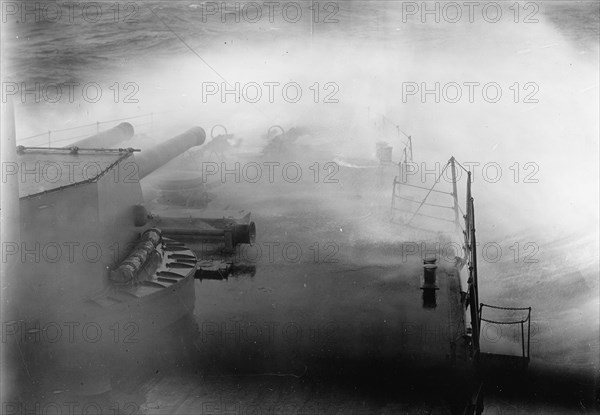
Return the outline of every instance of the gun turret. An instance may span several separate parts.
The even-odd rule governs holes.
[[[93,342],[61,341],[60,335],[45,342],[32,341],[26,344],[25,333],[45,336],[45,330],[36,327],[64,327],[84,327],[92,321],[99,333],[133,322],[141,338],[154,339],[161,330],[192,312],[195,303],[194,276],[209,277],[212,269],[225,279],[232,267],[231,262],[221,260],[216,264],[188,248],[179,239],[185,239],[198,245],[207,240],[231,253],[236,245],[253,242],[256,230],[247,213],[240,218],[224,212],[217,218],[199,218],[205,211],[193,210],[179,212],[170,208],[171,217],[152,217],[145,209],[140,180],[192,147],[204,144],[206,134],[202,128],[196,127],[142,152],[121,144],[133,136],[133,126],[125,123],[65,147],[16,147],[13,124],[4,123],[2,139],[3,174],[2,193],[2,219],[3,249],[2,272],[11,274],[4,290],[10,306],[11,329],[23,329],[11,352],[15,362],[52,360],[30,374],[31,366],[10,368],[20,378],[46,378],[64,372],[66,388],[81,395],[98,395],[110,389],[110,380],[104,355],[118,356],[121,350],[106,337],[96,336]],[[165,226],[168,234],[153,226],[154,222]],[[3,107],[3,115],[11,115],[8,107]]]
[[[134,157],[133,149],[98,149],[109,142],[131,135],[134,128],[125,123],[86,140],[88,148],[55,148],[19,147],[13,176],[19,180],[20,206],[22,244],[13,243],[11,254],[23,262],[22,273],[28,275],[21,280],[36,279],[38,275],[46,275],[42,283],[38,284],[40,298],[45,298],[49,301],[57,301],[61,292],[69,292],[78,298],[104,288],[106,268],[111,266],[128,251],[127,246],[136,240],[145,221],[139,220],[139,208],[144,202],[139,180],[189,148],[204,143],[205,134],[202,128],[196,127]],[[82,252],[71,252],[66,249],[73,241]],[[49,255],[51,247],[56,257]]]

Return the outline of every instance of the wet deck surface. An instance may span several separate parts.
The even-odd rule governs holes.
[[[440,235],[424,234],[389,224],[390,179],[395,173],[394,168],[340,170],[340,184],[277,183],[251,187],[244,184],[226,183],[215,187],[229,190],[218,195],[222,205],[234,204],[252,212],[258,228],[257,246],[238,253],[241,261],[252,259],[256,266],[256,274],[227,280],[197,282],[195,317],[198,333],[193,347],[198,356],[197,371],[157,377],[143,387],[143,403],[139,406],[149,413],[159,413],[166,405],[177,414],[192,410],[204,413],[449,413],[453,393],[453,376],[442,369],[452,355],[451,341],[464,332],[459,277],[447,275],[454,270],[450,255],[444,251],[439,259],[437,305],[435,309],[424,309],[420,286],[423,273],[422,259]],[[488,401],[490,413],[518,408],[530,413],[576,413],[583,408],[572,408],[573,393],[563,390],[567,404],[551,403],[556,396],[551,386],[535,381],[544,392],[524,391],[518,386],[508,395],[517,405],[507,403],[500,395],[506,386],[490,386]],[[456,359],[458,367],[466,356],[464,344],[457,342]],[[543,403],[529,403],[528,398],[536,396]],[[303,250],[299,256],[293,246]],[[574,384],[567,380],[561,386]],[[451,239],[441,239],[442,245]]]
[[[280,273],[282,267],[270,266],[252,279],[230,280],[224,283],[214,281],[197,283],[197,304],[195,318],[199,331],[194,343],[198,374],[157,377],[142,387],[148,413],[202,413],[248,413],[249,408],[260,408],[262,413],[269,413],[268,408],[284,405],[314,413],[335,413],[332,409],[343,402],[343,413],[378,413],[388,405],[400,405],[411,401],[404,391],[394,389],[402,384],[400,377],[409,382],[438,374],[450,365],[452,357],[451,341],[461,329],[458,301],[448,301],[458,297],[456,277],[440,272],[438,301],[436,309],[424,309],[422,305],[420,273],[373,267],[353,271],[331,268],[324,274],[305,266],[298,269],[302,274],[287,272],[284,279]],[[375,395],[372,382],[379,385]],[[326,389],[334,389],[328,394],[320,395]],[[435,398],[441,399],[438,389]]]
[[[139,409],[149,414],[228,413],[397,413],[436,409],[437,413],[447,413],[450,403],[441,386],[450,380],[442,375],[454,364],[465,365],[466,349],[461,337],[464,332],[463,308],[460,302],[460,278],[451,259],[439,260],[437,275],[436,307],[432,308],[423,305],[423,251],[413,252],[413,235],[403,234],[388,224],[390,185],[395,169],[370,168],[366,171],[340,171],[340,183],[320,188],[312,182],[266,184],[259,187],[227,183],[217,187],[229,190],[218,198],[224,206],[231,202],[251,211],[258,228],[256,246],[243,248],[234,256],[238,262],[256,265],[256,274],[230,278],[224,281],[197,281],[194,320],[197,331],[190,345],[192,365],[186,364],[173,374],[155,375],[137,389],[144,396]],[[433,382],[430,388],[422,385],[425,380]]]

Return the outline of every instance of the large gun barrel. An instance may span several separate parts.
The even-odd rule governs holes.
[[[213,229],[195,228],[186,223],[181,223],[179,227],[166,227],[161,229],[164,235],[171,237],[181,237],[193,239],[225,239],[225,244],[230,243],[232,247],[241,244],[254,244],[256,236],[256,226],[254,222],[242,223],[236,223],[233,221],[227,223],[225,228],[221,229],[217,228]],[[231,237],[231,242],[226,240]]]
[[[170,139],[150,149],[142,151],[140,154],[135,156],[136,162],[138,166],[138,171],[139,179],[142,179],[172,159],[183,153],[191,147],[202,145],[206,137],[205,131],[200,127],[194,127],[184,133]]]
[[[109,148],[120,142],[130,139],[134,133],[134,128],[130,123],[124,122],[115,127],[78,141],[67,146],[71,147],[75,146],[81,148]]]
[[[206,241],[213,240],[224,242],[226,251],[231,252],[238,244],[254,244],[256,236],[256,224],[250,220],[250,213],[241,210],[236,212],[222,211],[220,218],[205,211],[199,211],[195,209],[170,209],[166,212],[167,216],[156,214],[152,215],[152,226],[161,229],[163,236],[177,240]],[[205,215],[204,218],[198,215]]]

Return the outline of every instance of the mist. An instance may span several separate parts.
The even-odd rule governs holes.
[[[163,21],[143,7],[139,19],[154,23],[154,37],[137,45],[120,45],[110,64],[86,65],[67,75],[56,69],[46,74],[48,82],[96,82],[104,86],[119,81],[119,103],[106,96],[96,104],[78,98],[75,103],[17,106],[17,135],[20,139],[46,131],[153,113],[150,120],[131,121],[137,131],[131,145],[143,150],[197,125],[208,132],[218,123],[243,141],[233,154],[246,162],[296,162],[306,169],[314,163],[343,163],[338,183],[288,182],[277,176],[275,183],[221,182],[215,176],[211,209],[242,208],[253,212],[258,228],[258,245],[270,241],[337,242],[341,268],[258,260],[258,278],[225,282],[203,281],[197,292],[196,307],[201,331],[203,322],[299,321],[310,327],[333,321],[349,332],[331,331],[335,351],[348,358],[361,357],[376,349],[386,359],[392,354],[393,344],[377,345],[378,333],[385,331],[380,320],[399,309],[387,305],[375,310],[370,301],[392,300],[381,286],[386,282],[402,289],[399,275],[386,269],[404,265],[411,273],[421,267],[419,261],[406,265],[398,255],[404,243],[432,240],[431,235],[398,228],[388,222],[395,165],[379,171],[369,163],[375,160],[375,142],[385,141],[394,147],[393,160],[398,162],[408,134],[413,140],[414,160],[419,169],[444,166],[451,156],[472,170],[479,245],[496,244],[502,248],[502,257],[490,259],[480,250],[480,295],[483,302],[532,307],[534,326],[532,358],[541,364],[592,377],[597,375],[599,366],[598,223],[598,137],[599,133],[598,44],[586,34],[576,39],[557,22],[558,10],[544,4],[536,24],[517,24],[506,18],[493,25],[484,21],[426,24],[411,16],[405,23],[400,6],[375,4],[359,15],[357,2],[340,5],[339,23],[328,25],[242,23],[234,32],[220,26],[210,29],[199,23],[198,8],[191,7],[176,30],[177,16],[168,13],[168,6],[152,6]],[[275,372],[302,375],[305,363],[315,352],[313,343],[222,346],[218,341],[197,343],[206,371]],[[261,153],[270,141],[266,131],[273,125],[307,130],[284,156]],[[440,99],[406,89],[454,82],[460,86],[462,96],[456,103],[440,92]],[[244,95],[237,103],[233,94],[222,95],[222,89],[236,86],[259,85],[261,96],[256,102]],[[158,170],[197,169],[203,161],[192,151]],[[487,337],[483,345],[493,351],[518,352],[519,343],[507,335],[499,341]],[[301,86],[302,96],[297,102],[282,93],[282,85],[293,82]],[[481,93],[483,84],[499,84],[503,96],[496,102]],[[146,203],[153,207],[152,175],[142,182]],[[101,55],[116,46],[90,42]],[[465,175],[459,182],[459,199],[464,208]],[[478,83],[471,103],[466,83]],[[133,90],[135,102],[124,102],[123,96]],[[270,103],[268,83],[277,83]],[[68,134],[60,136],[60,146],[70,143]],[[379,267],[387,271],[361,271],[362,267]],[[45,136],[27,143],[46,144]],[[155,53],[147,52],[157,45],[166,46]],[[12,72],[9,79],[20,82],[19,75]],[[359,309],[358,322],[349,317]],[[330,293],[343,293],[347,302]]]

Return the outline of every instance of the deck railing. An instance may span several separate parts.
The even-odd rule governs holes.
[[[392,197],[392,221],[394,221],[394,212],[401,211],[408,215],[408,220],[401,224],[416,228],[413,224],[413,220],[419,216],[446,222],[454,222],[457,230],[462,231],[464,241],[463,246],[464,255],[463,264],[467,264],[468,274],[465,307],[469,312],[471,323],[471,336],[474,356],[478,356],[480,349],[481,321],[498,324],[521,324],[522,356],[526,364],[529,360],[530,345],[531,307],[503,307],[479,303],[477,251],[475,209],[474,199],[472,195],[472,173],[466,169],[452,156],[446,164],[431,187],[410,183],[405,180],[408,163],[405,150],[405,156],[399,164],[399,175],[394,180],[394,185]],[[527,317],[514,321],[497,321],[482,317],[482,312],[485,307],[502,310],[519,311],[527,311]],[[458,196],[457,167],[467,173],[465,211],[460,206]],[[439,193],[451,196],[453,201],[452,206],[429,203],[428,199],[432,193]],[[452,191],[448,192],[435,188],[447,169],[451,169],[452,185]],[[425,214],[420,211],[425,206],[439,209],[449,209],[454,211],[453,221],[438,214]],[[407,197],[400,190],[402,186],[420,189],[428,192],[419,200]],[[407,201],[416,205],[416,209],[409,209],[398,207],[399,201]],[[461,216],[464,221],[464,228],[460,221]],[[527,336],[525,336],[525,326],[527,322]],[[410,153],[412,156],[412,145]]]
[[[399,211],[407,214],[408,218],[402,225],[423,229],[412,225],[415,217],[423,217],[454,224],[457,232],[462,231],[464,256],[462,260],[468,267],[467,292],[465,300],[465,307],[469,310],[471,323],[471,333],[474,355],[480,352],[480,326],[478,280],[475,223],[475,211],[471,188],[472,182],[471,172],[465,169],[454,157],[450,158],[435,180],[434,184],[430,187],[409,183],[405,180],[408,163],[408,154],[412,157],[412,141],[409,141],[411,150],[404,152],[404,161],[399,162],[399,175],[394,179],[392,199],[392,222],[395,217],[395,212]],[[466,213],[460,206],[458,196],[457,168],[461,168],[467,174],[465,207]],[[426,190],[426,194],[419,200],[404,196],[400,190],[402,186]],[[448,192],[436,188],[447,169],[451,169],[452,191]],[[428,202],[428,198],[434,193],[443,194],[452,197],[452,205],[446,205]],[[442,209],[451,210],[453,214],[453,219],[445,218],[440,214],[425,214],[420,210],[426,206],[433,208],[439,213]],[[399,207],[399,201],[407,201],[416,205],[416,209],[408,209]],[[464,229],[459,220],[462,216],[464,223]]]
[[[481,302],[479,309],[479,320],[488,323],[502,325],[520,325],[521,329],[522,358],[528,363],[530,356],[531,320],[531,307],[504,307],[494,306],[482,303]],[[498,310],[511,311],[527,311],[526,317],[518,320],[514,320],[506,321],[507,320],[500,321],[482,317],[483,309],[485,307]],[[525,323],[527,323],[527,341],[525,341]]]
[[[73,141],[87,137],[94,134],[98,134],[105,125],[136,119],[146,119],[141,122],[136,122],[136,128],[148,125],[152,128],[155,113],[149,113],[140,115],[124,118],[101,121],[62,129],[51,130],[41,133],[17,139],[17,144],[31,146],[39,146],[47,143],[47,147],[51,147],[63,142],[69,141]],[[33,142],[33,144],[28,143]]]
[[[404,149],[403,156],[403,161],[398,163],[399,170],[399,174],[394,178],[391,209],[391,218],[392,222],[396,222],[396,212],[401,212],[407,215],[408,219],[403,222],[403,225],[421,229],[413,223],[417,216],[449,223],[454,223],[457,231],[460,227],[459,219],[460,213],[460,207],[458,203],[455,165],[455,161],[453,157],[449,160],[436,178],[434,184],[429,187],[418,184],[410,183],[406,179],[409,174],[408,167],[412,165],[412,141],[410,141]],[[435,187],[439,184],[441,178],[449,167],[452,171],[452,180],[453,188],[452,192],[441,190]],[[453,197],[453,205],[445,205],[438,203],[433,203],[428,199],[434,194],[441,194]],[[417,199],[405,196],[401,190],[403,186],[415,189],[420,189],[427,192],[422,197]],[[441,212],[441,209],[452,210],[454,213],[452,220],[440,213],[428,214],[421,212],[424,207],[434,208],[436,212]],[[412,203],[416,206],[414,209],[401,206],[400,201]]]
[[[480,320],[478,310],[479,299],[478,286],[478,276],[475,225],[475,219],[474,198],[472,197],[471,188],[472,179],[470,170],[467,174],[466,207],[467,212],[463,216],[465,223],[465,228],[463,232],[464,238],[464,244],[465,258],[468,268],[469,276],[467,282],[468,286],[466,304],[470,311],[472,331],[472,338],[475,355],[480,352]]]

